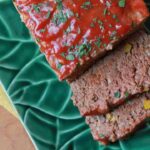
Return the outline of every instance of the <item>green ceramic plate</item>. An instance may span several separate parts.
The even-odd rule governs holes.
[[[0,0],[0,79],[4,85],[12,99],[23,121],[36,144],[39,150],[108,150],[150,150],[150,124],[148,122],[146,126],[131,137],[126,140],[117,142],[106,147],[101,145],[92,138],[89,127],[85,124],[85,120],[80,115],[77,109],[73,105],[70,99],[71,95],[71,91],[69,85],[65,82],[59,82],[56,76],[52,70],[49,66],[44,57],[39,51],[38,47],[33,41],[29,34],[27,29],[21,21],[19,16],[10,0]],[[147,22],[147,29],[150,24]]]

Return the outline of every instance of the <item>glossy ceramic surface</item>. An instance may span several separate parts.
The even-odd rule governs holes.
[[[150,150],[150,123],[147,123],[146,126],[132,136],[125,140],[120,141],[115,143],[108,146],[103,146],[97,142],[93,140],[90,131],[89,127],[85,124],[85,120],[80,115],[76,107],[74,107],[70,98],[72,94],[69,85],[65,82],[59,82],[56,76],[46,61],[44,56],[40,52],[38,46],[34,42],[25,26],[21,21],[19,16],[10,0],[0,0],[0,79],[11,97],[24,123],[36,144],[39,150],[108,150]],[[150,24],[147,22],[147,29]]]

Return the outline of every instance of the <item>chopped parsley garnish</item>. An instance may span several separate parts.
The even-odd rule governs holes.
[[[92,5],[90,1],[88,1],[84,2],[81,6],[81,8],[86,9],[92,8],[91,7]]]
[[[62,51],[61,56],[65,58],[65,53],[63,52]]]
[[[57,69],[59,69],[60,70],[62,66],[63,65],[58,62],[57,65]]]
[[[77,13],[75,13],[75,15],[78,19],[79,18],[79,14]]]
[[[88,54],[92,49],[91,44],[89,43],[83,43],[85,44],[80,44],[82,45],[75,47],[78,48],[77,55],[79,58],[82,58],[83,56]]]
[[[101,138],[105,138],[105,135],[103,134],[99,134],[100,139]]]
[[[120,91],[118,91],[114,93],[114,97],[116,98],[120,98],[121,96],[121,95]]]
[[[50,16],[50,11],[48,11],[46,15],[46,19],[48,19]]]
[[[67,42],[63,42],[63,46],[68,46],[68,43]]]
[[[91,22],[90,27],[93,27],[91,28],[95,27],[95,24],[93,22]]]
[[[107,45],[105,42],[103,45],[106,49]]]
[[[106,1],[106,5],[109,9],[111,7],[111,3],[108,1]]]
[[[93,18],[93,22],[96,23],[97,22],[97,18]]]
[[[114,14],[112,15],[113,19],[116,19],[118,17],[116,16],[118,15]]]
[[[66,59],[72,61],[75,59],[74,55],[70,54],[66,56]]]
[[[125,7],[126,1],[127,0],[119,0],[119,4],[118,2],[119,7]]]
[[[66,22],[68,18],[66,14],[64,13],[62,12],[64,11],[59,11],[59,12],[55,14],[52,20],[53,23],[57,26],[61,24],[62,23]]]
[[[64,29],[64,34],[67,34],[71,32],[71,27],[69,25],[68,27],[65,31]]]
[[[62,0],[56,0],[57,4],[57,9],[58,11],[54,16],[52,20],[53,23],[57,26],[61,24],[62,23],[66,22],[70,16],[74,16],[74,13],[72,11],[68,10],[65,12],[63,12],[63,7]]]
[[[103,22],[100,20],[98,20],[98,23],[99,25],[103,25]]]
[[[37,13],[41,12],[40,11],[39,5],[33,4],[32,5],[32,6],[35,12]]]
[[[107,13],[107,8],[105,8],[103,12],[104,15],[108,14]]]
[[[99,49],[101,45],[101,39],[99,38],[97,38],[97,42],[96,40],[95,44]]]
[[[60,10],[64,9],[63,8],[62,0],[56,0],[57,5],[57,9]]]
[[[41,29],[40,32],[40,33],[44,33],[45,31],[45,29]]]
[[[35,41],[40,42],[40,39],[38,38],[35,39],[37,40]]]

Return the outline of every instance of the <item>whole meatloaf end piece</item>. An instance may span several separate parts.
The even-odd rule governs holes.
[[[123,105],[111,112],[105,115],[95,116],[90,116],[86,117],[86,121],[89,125],[91,129],[92,134],[94,139],[103,143],[103,144],[107,144],[110,142],[114,142],[120,139],[122,139],[132,133],[146,121],[150,116],[150,92],[149,92],[142,95],[136,97],[131,101],[129,101]]]
[[[128,0],[120,4],[118,0],[88,0],[90,1],[81,0],[75,1],[77,0],[14,0],[14,3],[17,9],[21,16],[23,22],[26,24],[41,50],[45,55],[48,61],[57,74],[60,80],[68,78],[68,81],[72,81],[93,64],[94,61],[104,55],[108,50],[112,50],[113,46],[119,41],[134,30],[139,27],[142,22],[149,16],[149,12],[143,0]]]
[[[142,30],[138,32],[133,34],[126,40],[119,45],[117,49],[96,64],[85,73],[81,77],[75,81],[71,83],[71,87],[73,92],[73,97],[72,97],[74,104],[78,107],[81,114],[85,116],[87,115],[91,115],[104,114],[111,110],[111,108],[115,107],[120,105],[128,99],[136,94],[141,93],[150,89],[150,36]]]

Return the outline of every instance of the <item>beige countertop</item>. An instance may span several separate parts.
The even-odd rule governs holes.
[[[34,144],[32,142],[21,122],[19,119],[19,118],[17,113],[10,102],[8,97],[1,85],[0,86],[0,150],[35,150]]]

